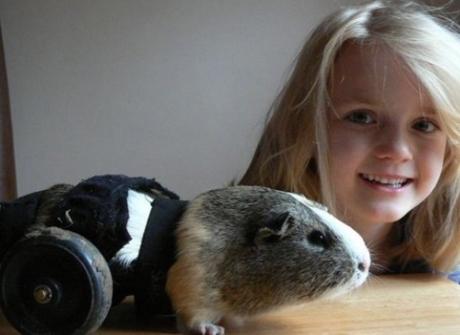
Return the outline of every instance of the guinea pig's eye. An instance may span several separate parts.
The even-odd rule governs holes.
[[[329,242],[325,234],[318,230],[315,230],[308,234],[307,238],[310,243],[316,246],[323,247],[321,248],[326,248],[329,246]]]

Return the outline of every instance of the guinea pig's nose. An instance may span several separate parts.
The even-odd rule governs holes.
[[[367,260],[364,260],[358,263],[358,270],[362,271],[360,272],[365,272],[369,271],[370,263],[370,261],[366,259]]]

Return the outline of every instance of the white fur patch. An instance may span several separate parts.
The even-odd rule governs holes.
[[[129,217],[127,224],[127,229],[131,239],[122,249],[120,249],[114,257],[116,262],[120,262],[123,266],[127,266],[138,257],[144,233],[150,213],[154,199],[147,195],[147,194],[131,190],[129,190],[128,193],[127,202]]]
[[[338,219],[327,211],[326,207],[308,199],[302,195],[293,193],[290,193],[293,197],[311,209],[319,216],[323,223],[327,225],[331,230],[337,234],[344,244],[349,253],[356,262],[355,264],[362,263],[369,268],[370,264],[370,256],[368,248],[367,248],[363,239],[355,230]],[[351,280],[344,285],[336,288],[330,293],[331,297],[348,291],[352,288],[359,286],[366,280],[368,272],[363,272],[356,270]]]

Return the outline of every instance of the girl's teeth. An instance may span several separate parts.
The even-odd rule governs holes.
[[[407,181],[407,179],[401,178],[394,179],[379,177],[374,175],[370,175],[364,174],[362,176],[369,181],[378,183],[383,184],[389,186],[393,188],[399,188],[403,186],[401,185]]]

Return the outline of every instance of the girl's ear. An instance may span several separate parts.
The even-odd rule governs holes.
[[[295,226],[295,221],[289,212],[284,212],[273,217],[266,221],[264,225],[257,230],[254,241],[256,245],[261,245],[276,242],[282,239],[288,235],[292,230]]]

